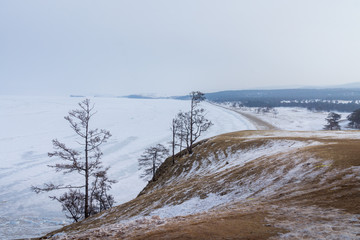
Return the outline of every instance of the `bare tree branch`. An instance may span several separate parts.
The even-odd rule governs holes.
[[[49,197],[61,203],[66,216],[72,219],[76,222],[89,216],[111,207],[114,202],[114,198],[110,195],[107,192],[116,181],[112,180],[107,177],[107,171],[109,168],[104,169],[100,160],[103,154],[99,147],[108,140],[112,136],[108,130],[89,129],[90,121],[95,114],[94,109],[95,105],[90,103],[90,99],[86,99],[78,104],[80,108],[70,111],[68,115],[64,117],[68,122],[72,130],[80,137],[81,141],[77,140],[75,142],[82,147],[83,151],[79,151],[68,147],[54,138],[53,142],[54,152],[48,153],[49,158],[55,157],[66,162],[53,164],[48,166],[54,168],[56,172],[63,172],[63,174],[69,174],[75,172],[84,177],[84,185],[79,186],[67,185],[56,185],[52,183],[46,183],[41,187],[32,186],[31,188],[35,193],[48,192],[56,190],[70,190],[59,197],[55,196]]]
[[[190,93],[191,105],[189,112],[179,112],[176,118],[179,123],[179,127],[177,131],[177,136],[180,141],[180,152],[183,145],[182,142],[185,142],[189,154],[193,153],[192,152],[192,147],[196,140],[201,136],[203,132],[207,131],[212,124],[209,120],[205,118],[205,110],[202,108],[198,109],[198,104],[205,99],[204,94],[198,91]]]
[[[162,144],[158,144],[155,146],[147,148],[138,160],[139,168],[139,170],[143,170],[143,175],[142,173],[140,177],[148,179],[151,177],[152,181],[156,181],[155,176],[156,171],[161,164],[164,159],[168,156],[169,152]]]

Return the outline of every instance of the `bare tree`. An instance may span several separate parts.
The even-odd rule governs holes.
[[[162,144],[157,144],[156,146],[150,147],[145,150],[145,151],[138,160],[139,168],[139,170],[143,170],[143,174],[139,177],[148,179],[151,177],[151,181],[155,181],[155,175],[156,171],[166,157],[168,156],[169,152]]]
[[[179,120],[181,128],[180,128],[178,136],[185,141],[187,149],[189,154],[192,154],[193,150],[192,149],[195,142],[202,134],[203,132],[207,131],[212,124],[205,116],[205,109],[201,108],[198,108],[198,104],[205,99],[204,94],[198,91],[196,92],[191,92],[189,96],[191,100],[191,107],[189,112],[180,112],[177,117]]]
[[[63,174],[69,174],[75,172],[81,175],[84,180],[84,184],[76,186],[71,184],[67,185],[56,185],[52,183],[45,183],[43,187],[37,187],[33,186],[31,189],[37,193],[44,192],[49,192],[55,190],[69,190],[59,197],[55,196],[50,196],[51,199],[56,200],[62,204],[63,210],[68,218],[72,218],[75,222],[88,217],[105,209],[112,207],[114,200],[112,196],[107,192],[116,181],[110,180],[107,176],[108,167],[104,169],[100,160],[103,154],[99,147],[108,140],[111,136],[109,131],[102,129],[90,130],[90,121],[94,114],[94,105],[91,104],[89,99],[86,99],[78,104],[81,109],[72,110],[65,118],[78,137],[79,141],[75,141],[82,147],[82,151],[70,148],[56,139],[53,140],[54,152],[48,153],[49,158],[55,157],[64,161],[48,167],[54,168],[58,172],[63,172]]]
[[[170,142],[172,150],[172,163],[175,164],[175,150],[177,143],[177,136],[180,129],[180,122],[178,118],[174,118],[172,121],[172,124],[170,128],[172,132],[172,141]]]
[[[91,204],[90,215],[92,215],[107,209],[111,208],[115,202],[113,196],[108,193],[108,192],[111,188],[111,184],[116,183],[116,181],[109,179],[107,175],[107,172],[109,168],[106,168],[106,169],[98,171],[94,174],[95,180],[92,182],[90,198],[90,203],[94,203],[95,204]]]
[[[194,137],[195,139],[195,131],[194,126],[196,123],[196,117],[199,112],[199,108],[198,110],[197,108],[198,104],[202,101],[205,100],[205,96],[202,92],[198,91],[194,91],[189,94],[191,101],[191,108],[189,114],[190,112],[190,126],[189,124],[190,130],[190,148],[189,153],[192,153],[192,145],[194,141],[195,143]],[[201,110],[203,110],[204,109],[200,109]]]
[[[340,130],[341,128],[339,124],[339,120],[341,119],[341,115],[338,114],[333,112],[330,112],[325,120],[327,121],[327,123],[324,127],[325,130]]]
[[[185,148],[188,137],[186,129],[184,125],[186,122],[184,118],[183,117],[184,112],[179,112],[175,118],[177,123],[176,139],[178,140],[176,145],[179,147],[179,152],[181,152],[184,146]]]
[[[189,138],[184,126],[185,120],[184,118],[183,120],[183,114],[185,113],[179,112],[172,121],[172,125],[171,125],[170,129],[172,133],[172,140],[170,141],[172,152],[172,161],[174,165],[175,163],[175,153],[176,147],[179,147],[179,152],[181,152],[184,145],[187,141],[185,141]]]

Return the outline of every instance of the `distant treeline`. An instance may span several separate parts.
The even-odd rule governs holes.
[[[235,102],[240,103],[244,106],[249,107],[301,107],[317,111],[328,111],[351,112],[360,108],[360,89],[287,89],[283,90],[250,90],[226,91],[206,94],[207,99],[214,102]]]
[[[270,108],[277,107],[299,107],[306,108],[313,111],[330,111],[347,112],[351,112],[355,110],[360,108],[359,104],[355,102],[344,103],[328,102],[322,102],[313,100],[303,101],[294,101],[288,102],[272,100],[268,99],[270,100],[259,101],[261,100],[249,100],[241,101],[241,105],[248,107],[272,107]]]

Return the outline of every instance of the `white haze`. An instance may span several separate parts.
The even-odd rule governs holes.
[[[37,95],[102,94],[123,95],[135,93],[149,93],[165,95],[186,94],[194,89],[209,92],[223,90],[256,88],[278,86],[314,86],[335,85],[359,81],[360,48],[357,46],[360,41],[360,2],[356,0],[293,0],[257,0],[253,1],[237,0],[192,0],[174,1],[156,0],[152,1],[140,0],[125,1],[121,0],[97,1],[78,0],[46,1],[35,0],[29,1],[10,0],[12,1],[0,1],[0,79],[1,85],[0,94],[16,94]]]

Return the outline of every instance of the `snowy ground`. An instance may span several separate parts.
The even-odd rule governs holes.
[[[145,233],[150,231],[157,232],[160,239],[172,239],[165,233],[172,233],[181,226],[180,239],[190,235],[185,229],[186,224],[190,225],[194,217],[199,221],[194,224],[201,233],[208,233],[209,226],[213,227],[227,219],[234,219],[234,212],[241,211],[269,213],[262,224],[268,227],[275,226],[289,231],[271,239],[359,239],[360,233],[360,215],[333,208],[319,207],[308,199],[302,202],[300,199],[310,193],[317,191],[322,200],[324,192],[318,190],[342,188],[342,185],[347,186],[353,181],[359,180],[360,166],[354,166],[343,169],[335,167],[331,169],[332,161],[319,158],[307,151],[313,147],[326,144],[319,139],[359,139],[358,131],[324,131],[320,132],[306,131],[293,132],[285,131],[263,131],[250,134],[237,133],[238,135],[233,134],[224,142],[233,142],[228,145],[222,146],[215,155],[210,145],[225,141],[223,136],[215,137],[208,141],[208,145],[201,148],[206,150],[201,153],[202,157],[201,164],[196,160],[191,164],[191,156],[185,171],[168,171],[176,174],[165,175],[159,183],[146,193],[146,198],[139,199],[130,209],[137,213],[135,217],[128,218],[118,213],[124,213],[124,209],[114,209],[84,223],[81,230],[69,230],[56,234],[54,239],[62,240],[95,238],[100,239],[132,239],[136,236],[141,238]],[[270,139],[260,145],[250,145],[234,150],[238,145],[229,139],[237,138],[244,143],[259,138],[275,138],[279,139]],[[209,223],[210,215],[223,216]],[[181,195],[178,199],[169,201],[169,193],[174,196]],[[247,172],[235,171],[247,165]],[[334,193],[329,199],[338,200],[338,196]],[[159,229],[166,224],[174,224],[169,228]],[[183,165],[175,165],[171,168],[183,168]],[[291,139],[294,135],[305,139]],[[215,187],[214,182],[221,185],[221,189]],[[203,189],[201,198],[197,189]],[[253,165],[249,165],[250,162],[257,162]],[[250,222],[246,228],[252,227]],[[96,223],[102,218],[101,224]],[[229,168],[233,171],[224,171]],[[227,239],[223,234],[222,238]],[[162,230],[163,235],[159,234]]]
[[[82,98],[58,97],[22,97],[0,96],[0,162],[0,239],[28,238],[40,235],[69,223],[64,216],[58,203],[50,200],[46,194],[37,195],[30,190],[31,185],[39,186],[43,183],[51,181],[58,183],[73,181],[73,177],[55,173],[46,165],[51,164],[51,160],[47,157],[47,153],[53,151],[51,141],[55,138],[70,145],[74,143],[74,134],[63,117],[71,110],[77,108],[77,104]],[[104,154],[103,163],[112,167],[109,171],[110,177],[119,181],[113,187],[112,193],[118,204],[131,200],[142,190],[146,183],[139,178],[137,160],[145,148],[158,143],[167,144],[171,137],[170,126],[171,120],[179,110],[187,110],[189,106],[189,101],[163,100],[143,100],[116,98],[95,98],[91,100],[96,104],[98,114],[94,116],[93,128],[109,129],[113,136],[102,148]],[[214,124],[203,138],[209,137],[223,133],[240,130],[255,129],[252,124],[235,112],[205,103],[201,104],[207,109],[207,116]]]
[[[77,108],[77,104],[82,98],[58,97],[22,97],[0,96],[0,201],[0,239],[26,238],[40,235],[60,227],[68,222],[61,211],[61,206],[56,202],[51,201],[46,194],[37,195],[30,190],[31,185],[39,186],[46,182],[51,181],[57,183],[74,181],[74,176],[66,176],[54,173],[47,165],[52,163],[46,153],[53,151],[51,141],[55,138],[70,145],[74,143],[74,134],[63,117],[71,110]],[[93,128],[109,129],[113,136],[102,148],[104,154],[103,163],[112,167],[109,171],[110,177],[118,181],[113,187],[112,193],[118,205],[136,197],[146,184],[139,176],[137,160],[145,148],[158,143],[167,144],[171,138],[171,133],[169,129],[172,119],[179,110],[189,110],[189,101],[165,100],[147,100],[116,98],[93,98],[98,114],[94,116]],[[251,108],[244,111],[272,124],[280,129],[289,130],[322,130],[327,113],[316,113],[298,108],[278,108],[278,114],[256,114]],[[254,125],[244,118],[238,113],[206,103],[201,103],[207,110],[207,117],[215,124],[202,138],[214,136],[223,133],[241,130],[255,129]],[[344,118],[349,114],[342,114]]]
[[[273,108],[276,110],[276,115],[272,112],[266,113],[256,113],[256,108],[234,108],[234,109],[249,113],[258,118],[271,124],[277,128],[282,130],[301,131],[310,131],[323,130],[325,124],[327,124],[325,119],[329,112],[318,112],[310,111],[304,108],[296,108],[281,107],[277,108]],[[346,118],[350,113],[339,113],[341,117],[340,123],[341,129],[347,129],[348,120]]]

